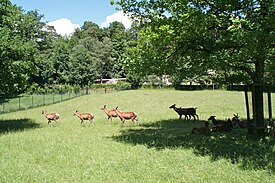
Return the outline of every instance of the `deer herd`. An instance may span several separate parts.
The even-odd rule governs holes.
[[[106,107],[106,105],[105,105],[100,109],[103,110],[105,112],[108,118],[108,121],[110,118],[112,123],[112,117],[119,117],[123,125],[125,124],[125,120],[131,120],[134,124],[135,120],[140,126],[140,124],[138,120],[137,113],[135,112],[128,112],[120,111],[117,106],[115,109],[110,109],[109,111]],[[81,121],[81,125],[85,124],[85,126],[87,121],[91,122],[89,124],[91,125],[94,121],[94,114],[90,112],[88,113],[79,113],[79,111],[77,109],[72,116],[77,116]],[[53,121],[55,122],[59,122],[60,116],[59,114],[55,112],[49,113],[45,110],[42,110],[42,115],[43,113],[45,117],[48,121],[48,125],[49,124]]]
[[[191,132],[193,134],[197,134],[208,135],[213,132],[228,132],[237,127],[242,128],[248,128],[250,124],[246,121],[240,121],[238,114],[233,114],[233,117],[228,119],[227,121],[221,120],[217,120],[215,117],[217,116],[210,116],[207,121],[204,121],[205,125],[198,128],[194,127]],[[125,112],[118,109],[118,107],[111,109],[107,109],[105,105],[100,109],[104,111],[107,116],[107,119],[112,121],[112,117],[113,118],[119,117],[123,125],[125,124],[125,120],[130,120],[134,123],[135,121],[140,125],[137,114],[136,112]],[[176,104],[172,104],[169,108],[174,110],[179,116],[179,119],[182,119],[182,116],[184,116],[184,120],[191,120],[192,118],[195,120],[199,120],[199,117],[195,110],[198,108],[188,108],[176,107]],[[80,120],[82,125],[88,121],[89,121],[91,125],[94,121],[94,114],[90,112],[88,113],[80,113],[76,110],[72,116],[77,116]],[[43,110],[42,113],[48,121],[48,125],[53,121],[58,123],[60,119],[60,115],[55,112],[49,113],[45,110]],[[267,127],[267,131],[273,138],[275,135],[275,121],[271,120],[270,121]],[[212,128],[209,128],[209,122],[210,120],[213,124]]]

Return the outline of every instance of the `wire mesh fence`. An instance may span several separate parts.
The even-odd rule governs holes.
[[[56,93],[38,94],[33,94],[31,95],[27,94],[23,94],[16,97],[10,98],[0,99],[0,114],[12,112],[20,110],[24,110],[36,107],[42,106],[49,105],[72,99],[80,96],[87,95],[95,93],[106,93],[114,91],[114,89],[112,88],[88,88],[90,89],[85,89],[77,91],[68,91]]]

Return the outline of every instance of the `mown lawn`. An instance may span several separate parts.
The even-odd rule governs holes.
[[[213,133],[209,136],[195,135],[191,134],[192,128],[202,126],[209,116],[214,115],[219,119],[231,118],[237,112],[242,119],[246,114],[244,100],[244,94],[240,92],[216,91],[186,91],[164,90],[137,90],[108,93],[100,93],[84,96],[60,103],[44,107],[0,115],[0,182],[146,182],[275,182],[274,164],[275,160],[275,153],[274,140],[267,137],[259,139],[248,137],[245,129],[235,129],[228,133]],[[109,109],[118,106],[121,110],[137,112],[142,126],[132,125],[129,120],[123,128],[118,117],[111,123],[100,109],[105,104]],[[177,114],[167,107],[174,103],[183,107],[198,107],[197,111],[201,121],[189,121],[179,120]],[[82,127],[78,118],[72,115],[76,109],[82,112],[93,112],[95,116],[95,123],[90,126]],[[54,111],[60,113],[61,117],[60,125],[49,125],[40,110]],[[274,93],[273,96],[273,111],[275,108]]]

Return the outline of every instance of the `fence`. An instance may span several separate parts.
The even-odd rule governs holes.
[[[49,105],[72,99],[81,96],[96,93],[105,93],[115,91],[113,88],[91,88],[87,89],[83,89],[79,91],[75,92],[76,91],[70,91],[59,93],[40,94],[36,94],[30,95],[25,94],[12,98],[0,99],[0,114],[12,112],[20,110],[24,110],[36,107],[42,106]]]

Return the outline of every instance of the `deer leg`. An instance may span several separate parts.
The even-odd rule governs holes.
[[[137,117],[136,120],[139,126],[141,125]]]
[[[188,115],[185,115],[184,121],[185,120],[187,119],[188,121]]]

